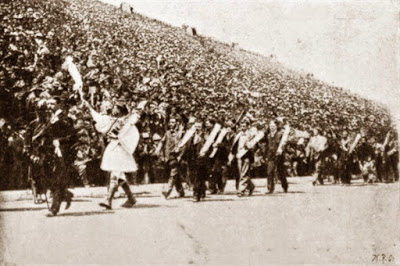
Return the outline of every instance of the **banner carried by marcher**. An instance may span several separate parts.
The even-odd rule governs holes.
[[[221,128],[221,125],[217,123],[216,123],[213,128],[213,129],[207,139],[204,145],[200,151],[200,156],[204,156],[207,152],[213,143],[216,137]]]

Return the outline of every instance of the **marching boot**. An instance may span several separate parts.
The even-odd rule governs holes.
[[[170,176],[168,180],[167,187],[168,187],[167,190],[162,192],[162,194],[165,198],[166,199],[168,198],[172,191],[175,184],[175,181],[173,176]]]
[[[223,182],[219,190],[219,194],[223,194],[226,186],[226,182]]]
[[[118,184],[114,183],[113,183],[111,184],[110,184],[108,193],[107,197],[104,202],[100,203],[99,205],[102,207],[104,207],[109,210],[112,209],[112,200],[114,196],[114,195],[118,189]]]
[[[66,189],[65,192],[64,199],[65,197],[66,204],[65,209],[67,210],[70,206],[72,201],[73,195],[74,197],[73,193]]]
[[[220,184],[219,189],[219,194],[223,194],[224,193],[228,178],[227,179],[226,174],[224,170],[223,173],[221,176]]]
[[[60,209],[61,204],[61,200],[60,191],[55,191],[57,192],[52,192],[53,196],[53,199],[52,204],[50,208],[50,212],[51,212],[53,216],[56,216]]]
[[[249,184],[249,196],[253,196],[252,195],[255,189],[255,184],[254,186],[253,182],[250,181]]]
[[[272,177],[267,177],[267,190],[268,190],[266,194],[272,194],[274,191],[275,187],[274,178]]]
[[[126,201],[121,207],[127,208],[131,208],[132,207],[136,204],[136,200],[133,195],[127,182],[124,182],[121,186],[126,194],[128,199]]]
[[[193,192],[193,202],[198,202],[200,201],[202,197],[202,193],[203,193],[200,188],[195,186]]]
[[[176,189],[179,194],[180,199],[181,198],[184,198],[185,196],[185,192],[182,185],[180,184],[182,183],[177,183],[176,185]]]

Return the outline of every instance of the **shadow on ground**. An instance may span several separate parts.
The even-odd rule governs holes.
[[[54,216],[50,214],[46,215],[49,217],[59,217],[76,216],[84,216],[101,215],[113,214],[116,212],[112,211],[86,211],[84,212],[76,212],[60,213],[55,216]]]
[[[200,201],[203,202],[223,202],[232,201],[236,201],[239,199],[224,199],[210,198],[206,198],[203,200]]]
[[[31,211],[36,211],[47,210],[47,207],[26,207],[22,208],[0,208],[0,212],[14,212]]]
[[[131,209],[135,209],[150,208],[157,208],[161,207],[172,208],[176,208],[176,206],[163,205],[151,204],[138,204],[131,208]]]
[[[273,193],[282,194],[302,194],[307,192],[301,191],[292,191],[288,190],[288,192],[284,193],[286,192],[280,191],[275,192]]]
[[[355,187],[372,186],[377,186],[380,184],[378,183],[371,183],[367,184],[361,183],[343,184],[325,183],[327,184],[320,185],[322,184],[317,184],[314,186],[318,187],[322,187],[326,186],[331,187],[331,186],[342,187]]]
[[[72,201],[73,202],[92,202],[92,200],[82,199],[77,199],[73,198]]]
[[[177,206],[164,205],[154,204],[140,204],[140,203],[130,208],[119,207],[117,208],[113,208],[113,210],[132,210],[139,209],[156,208],[176,208]]]

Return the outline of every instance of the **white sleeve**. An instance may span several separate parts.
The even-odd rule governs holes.
[[[102,115],[94,110],[95,109],[90,108],[90,111],[94,121],[96,122],[95,127],[97,131],[103,134],[107,133],[110,129],[114,120],[112,117],[106,115]]]

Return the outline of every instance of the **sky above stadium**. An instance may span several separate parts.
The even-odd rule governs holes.
[[[241,48],[257,52],[268,56],[274,54],[277,60],[290,68],[308,73],[313,73],[315,77],[335,85],[343,87],[364,97],[376,100],[389,106],[396,118],[400,120],[400,69],[397,62],[399,57],[400,2],[388,0],[374,1],[282,1],[270,0],[266,1],[208,0],[173,0],[169,1],[153,0],[125,0],[134,7],[135,11],[150,17],[178,26],[185,24],[196,27],[198,34],[209,36],[228,43],[237,42]],[[118,6],[122,0],[101,0]]]

